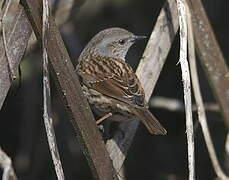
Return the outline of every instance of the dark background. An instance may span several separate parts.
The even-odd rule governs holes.
[[[18,82],[16,81],[10,90],[3,106],[0,112],[0,145],[5,152],[12,158],[16,173],[21,180],[56,179],[56,177],[49,150],[42,117],[43,110],[42,103],[42,60],[41,51],[38,47],[33,53],[25,57],[21,65],[22,71],[22,84],[18,91]],[[185,128],[185,119],[184,112],[174,112],[163,109],[155,108],[150,108],[168,131],[168,135],[163,137],[157,136],[151,136],[142,125],[140,125],[128,154],[125,164],[125,169],[127,180],[149,180],[153,179],[160,180],[164,180],[187,179],[187,152]],[[149,1],[139,0],[88,0],[79,8],[74,10],[70,21],[63,25],[61,31],[73,63],[77,65],[77,59],[84,46],[99,31],[109,27],[121,27],[127,29],[136,34],[150,36],[156,20],[164,1],[160,0]],[[58,145],[66,179],[81,179],[86,180],[91,179],[90,170],[76,140],[74,132],[64,108],[52,82],[53,117],[55,126]],[[178,61],[179,49],[179,38],[176,37],[164,67],[154,91],[153,97],[160,96],[177,99],[183,101],[183,95],[180,66],[176,65]],[[225,59],[228,59],[229,53],[228,49],[229,45],[229,27],[228,14],[229,0],[203,0],[204,5],[220,46],[223,52]],[[200,127],[195,132],[196,175],[198,180],[215,179],[215,174],[212,167],[205,144]],[[224,167],[224,147],[227,130],[220,113],[212,112],[207,112],[208,121],[219,161]],[[127,56],[127,60],[135,70],[148,41],[141,41],[132,47]],[[215,101],[203,71],[198,63],[200,83],[203,97],[205,102],[215,102]],[[196,120],[196,113],[194,113],[194,119]]]

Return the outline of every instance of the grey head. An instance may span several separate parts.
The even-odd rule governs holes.
[[[87,45],[81,54],[80,58],[78,59],[81,60],[86,54],[99,55],[105,57],[109,57],[121,59],[125,61],[125,57],[130,47],[134,44],[136,40],[146,38],[145,36],[137,36],[130,32],[124,29],[120,28],[109,28],[102,31],[101,31],[92,38]]]

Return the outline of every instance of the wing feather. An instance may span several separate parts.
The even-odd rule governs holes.
[[[132,69],[128,64],[123,61],[118,59],[112,58],[107,59],[107,57],[91,57],[90,60],[84,61],[86,60],[80,62],[77,68],[77,70],[86,85],[95,90],[103,94],[117,99],[124,102],[135,105],[141,106],[145,106],[145,96],[144,91],[140,84],[139,80]]]

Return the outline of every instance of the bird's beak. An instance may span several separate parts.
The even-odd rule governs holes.
[[[147,38],[146,36],[135,36],[137,35],[133,36],[132,41],[134,41],[135,43],[135,41]]]

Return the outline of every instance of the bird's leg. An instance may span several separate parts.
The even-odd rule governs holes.
[[[97,120],[96,121],[97,126],[99,124],[106,119],[112,116],[112,113],[109,113],[105,115],[104,116]]]

